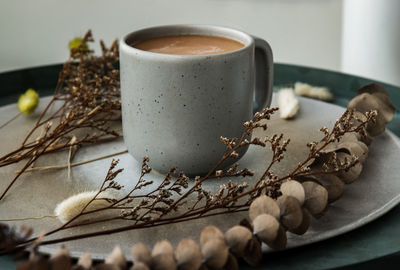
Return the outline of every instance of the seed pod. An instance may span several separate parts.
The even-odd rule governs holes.
[[[243,254],[249,242],[252,238],[253,236],[251,231],[245,227],[237,225],[231,228],[225,233],[225,237],[227,244],[232,252],[236,255],[240,257],[244,255]]]
[[[344,184],[338,176],[331,174],[327,174],[323,175],[313,175],[307,176],[313,180],[311,181],[315,181],[321,185],[327,190],[328,194],[328,202],[330,203],[335,201],[340,198],[343,194],[344,190]]]
[[[354,155],[359,159],[359,162],[364,163],[368,155],[368,148],[365,148],[363,143],[359,141],[355,142],[347,142],[343,140],[341,144],[340,142],[340,148],[337,150],[343,149],[347,150],[349,154]]]
[[[19,270],[23,270],[40,269],[38,270],[45,269],[51,269],[50,263],[48,259],[43,256],[40,256],[18,264],[16,269]]]
[[[202,264],[199,270],[209,270],[209,268],[204,264]]]
[[[364,143],[364,144],[368,146],[372,143],[373,139],[373,137],[367,132],[366,131],[363,135],[358,133],[356,134],[358,135],[356,135],[359,141]]]
[[[85,252],[79,259],[76,265],[80,267],[80,269],[88,270],[92,268],[92,263],[91,255],[87,252]]]
[[[277,237],[280,225],[276,218],[269,214],[261,214],[256,217],[253,222],[253,226],[254,232],[260,239],[263,242],[270,246],[275,240]]]
[[[213,226],[208,226],[204,227],[200,235],[200,246],[202,246],[209,240],[218,238],[220,239],[224,239],[224,235],[217,227]]]
[[[354,133],[347,133],[342,136],[342,137],[339,142],[332,142],[328,144],[325,148],[321,150],[321,153],[326,153],[337,152],[341,150],[345,150],[346,151],[351,155],[353,155],[357,157],[362,164],[366,159],[368,155],[368,148],[363,142],[359,141]]]
[[[301,205],[297,199],[291,196],[282,195],[276,201],[280,209],[281,216],[280,219],[281,224],[290,231],[291,229],[295,229],[301,225],[303,216],[302,215]]]
[[[384,116],[386,123],[391,122],[393,118],[396,111],[396,109],[392,103],[388,93],[385,88],[381,85],[376,83],[371,83],[359,89],[358,90],[358,94],[360,95],[364,93],[368,93],[375,97],[376,97],[385,105],[378,108],[378,113],[380,113]]]
[[[243,258],[249,265],[255,267],[260,265],[261,264],[262,256],[262,251],[261,244],[258,239],[257,240],[254,236],[253,238],[249,243],[248,247],[247,247],[245,252]]]
[[[139,262],[135,262],[133,266],[129,269],[134,270],[150,270],[150,269],[147,265],[142,262],[138,261]]]
[[[169,241],[165,240],[161,240],[156,243],[153,248],[152,253],[152,269],[157,270],[174,270],[177,268],[176,263],[174,256],[174,252],[173,247]]]
[[[355,119],[350,120],[351,125],[355,127],[359,125],[360,125],[361,121],[364,122],[367,120],[367,117],[362,113],[356,110],[354,110],[353,113]],[[370,145],[371,143],[373,138],[367,132],[363,135],[362,135],[358,132],[355,133],[355,134],[358,140],[366,144],[366,145]]]
[[[152,265],[151,269],[156,270],[176,270],[177,268],[176,262],[173,256],[170,255],[172,254],[162,253],[154,256],[153,255],[152,261]]]
[[[282,226],[280,226],[278,232],[276,239],[270,244],[269,245],[272,249],[277,250],[281,250],[285,249],[287,241],[287,239],[286,232]]]
[[[102,263],[100,264],[99,264],[95,266],[95,270],[120,270],[122,269],[117,266],[118,265],[110,264]]]
[[[365,154],[365,158],[366,158],[369,150],[368,146],[363,142],[359,140],[359,138],[355,132],[351,132],[343,134],[342,139],[344,141],[352,142],[356,142],[362,149]]]
[[[55,253],[51,256],[49,261],[52,269],[68,270],[71,269],[72,265],[69,253],[69,251],[65,246],[61,246],[61,247],[57,249]]]
[[[180,241],[176,249],[175,254],[176,259],[179,270],[195,270],[199,269],[202,263],[202,255],[199,247],[197,243],[191,239],[187,238],[185,238]]]
[[[174,250],[172,245],[169,241],[165,240],[160,240],[154,245],[151,256],[156,256],[156,255],[164,253],[165,254],[172,254],[173,256]]]
[[[245,218],[243,219],[239,222],[239,226],[240,225],[247,228],[248,229],[252,232],[253,230],[252,226],[248,219]]]
[[[300,205],[303,205],[305,197],[305,194],[304,189],[301,183],[297,181],[294,180],[290,180],[285,182],[281,185],[280,190],[283,195],[291,196],[295,198],[299,201]]]
[[[152,265],[151,264],[152,259],[151,254],[149,250],[144,244],[139,242],[140,243],[135,244],[131,249],[131,253],[132,259],[134,263],[141,262],[147,265],[148,266]]]
[[[358,139],[358,144],[360,145],[363,150],[365,154],[364,155],[365,158],[362,162],[366,161],[365,160],[368,156],[369,149],[367,145],[363,142],[359,140]]]
[[[203,244],[201,244],[201,252],[202,252],[205,263],[208,267],[218,269],[222,268],[225,264],[228,258],[229,252],[225,240],[219,238],[215,238],[209,240]]]
[[[305,202],[303,206],[315,217],[318,217],[325,209],[327,205],[328,199],[328,193],[326,189],[322,186],[314,182],[308,181],[305,182],[301,184],[303,185],[305,192]]]
[[[105,262],[107,264],[112,264],[117,266],[121,269],[125,269],[127,265],[127,262],[122,250],[118,244],[117,246],[115,246],[111,253],[106,257]]]
[[[353,182],[358,178],[361,173],[363,167],[361,163],[359,162],[358,162],[347,171],[342,170],[337,173],[337,175],[345,184],[349,184]],[[349,154],[341,152],[340,152],[338,153],[337,154],[337,158],[343,163],[346,157],[349,161],[351,158],[351,156]]]
[[[371,136],[376,136],[382,133],[385,129],[385,125],[393,119],[395,111],[395,108],[391,102],[389,98],[385,89],[379,85],[375,84],[376,85],[369,85],[359,89],[359,95],[352,99],[349,103],[347,107],[351,109],[355,109],[360,112],[364,113],[371,110],[377,110],[378,114],[376,118],[376,123],[369,123],[367,129],[367,130]]]
[[[358,90],[358,94],[367,93],[371,94],[377,97],[388,106],[392,108],[392,110],[395,110],[395,107],[393,105],[388,93],[385,88],[381,85],[377,83],[371,83],[367,85],[366,85],[359,89]],[[387,121],[391,121],[390,117]]]
[[[223,268],[223,270],[239,270],[239,266],[238,262],[236,258],[233,254],[229,253],[227,261]]]
[[[295,234],[300,235],[304,234],[308,230],[310,223],[310,215],[307,210],[308,209],[302,208],[303,216],[302,222],[300,226],[296,228],[291,230],[291,232]]]
[[[353,118],[355,119],[351,119],[350,122],[352,125],[353,126],[357,126],[361,123],[359,122],[364,122],[368,119],[367,118],[364,113],[361,112],[356,110],[353,110]],[[356,136],[358,134],[357,132]]]
[[[280,211],[279,207],[273,199],[265,195],[260,195],[259,197],[254,200],[251,204],[249,208],[249,216],[252,221],[259,215],[262,214],[269,214],[279,220],[280,215]]]

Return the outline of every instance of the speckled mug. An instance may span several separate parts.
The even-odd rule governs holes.
[[[273,63],[271,48],[266,41],[251,36],[243,32],[225,27],[205,25],[170,25],[143,29],[129,34],[120,41],[120,56],[122,119],[124,140],[130,154],[137,160],[141,160],[143,156],[150,156],[150,167],[164,173],[174,166],[188,175],[200,175],[208,172],[220,159],[226,147],[219,141],[220,136],[229,137],[240,137],[243,130],[242,123],[252,118],[252,113],[270,105],[272,93]],[[134,48],[130,45],[135,41],[162,36],[186,34],[219,36],[236,40],[244,44],[243,48],[232,52],[210,55],[175,55],[155,53]],[[243,148],[238,155],[242,156],[248,150]],[[225,166],[232,164],[235,160],[226,161]]]

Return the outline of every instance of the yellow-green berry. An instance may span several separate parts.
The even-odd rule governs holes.
[[[79,37],[72,39],[69,43],[69,49],[70,51],[74,50],[78,50],[80,46],[82,47],[80,48],[82,50],[88,50],[89,48],[87,44],[88,43],[84,43],[83,42],[83,39]],[[80,53],[76,52],[77,55],[80,55],[78,54]],[[82,46],[81,45],[81,44],[83,43],[83,45]]]
[[[39,96],[37,92],[33,89],[30,88],[23,94],[19,97],[17,106],[21,113],[28,115],[34,112],[39,103]]]

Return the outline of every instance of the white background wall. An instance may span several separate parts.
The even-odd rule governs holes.
[[[341,69],[345,72],[358,74],[375,79],[390,82],[400,86],[400,0],[352,0],[344,2],[342,52],[342,58]]]
[[[88,28],[92,29],[95,36],[108,42],[138,28],[161,24],[190,23],[216,24],[234,27],[267,39],[273,48],[276,61],[308,65],[336,69],[340,67],[341,21],[342,1],[332,0],[170,0],[121,0],[117,1],[97,0],[70,0],[66,1],[56,0],[1,0],[0,5],[0,71],[5,70],[65,61],[67,54],[67,44],[71,38],[82,35]]]
[[[115,1],[97,0],[0,0],[0,71],[62,62],[67,58],[68,52],[67,47],[68,41],[74,37],[83,35],[89,28],[93,30],[95,38],[103,38],[108,44],[115,38],[137,29],[160,24],[189,23],[218,24],[234,27],[259,36],[269,41],[273,49],[276,62],[290,63],[324,68],[341,71],[343,59],[342,52],[342,26],[343,3],[351,0],[119,0]],[[359,66],[346,65],[346,71],[363,75]],[[400,78],[397,80],[379,75],[376,79],[383,79],[400,85]],[[370,0],[374,2],[400,2],[399,0]],[[373,21],[375,17],[368,17]]]

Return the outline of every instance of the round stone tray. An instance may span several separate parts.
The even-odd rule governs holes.
[[[305,235],[299,236],[288,233],[288,248],[301,246],[342,234],[361,226],[379,217],[395,206],[400,200],[400,183],[397,170],[400,153],[399,139],[389,131],[374,139],[369,155],[361,175],[355,183],[346,186],[343,197],[329,206],[328,210],[324,216],[317,220],[313,219],[309,230]],[[35,217],[52,215],[56,205],[64,199],[76,193],[88,190],[96,190],[100,185],[108,169],[111,159],[109,158],[72,168],[71,178],[68,179],[66,170],[26,173],[20,178],[0,205],[1,219]],[[158,240],[169,239],[175,246],[181,238],[188,237],[198,240],[201,229],[208,224],[215,225],[224,230],[239,223],[241,219],[247,217],[246,212],[217,216],[165,226],[129,231],[98,237],[72,241],[67,243],[73,257],[87,251],[95,258],[104,258],[115,244],[119,244],[127,255],[133,243],[141,241],[151,247]],[[291,141],[284,160],[272,169],[280,176],[293,168],[307,153],[306,143],[312,140],[320,140],[322,136],[318,129],[323,126],[332,127],[337,118],[344,112],[344,108],[331,104],[309,99],[300,98],[301,109],[296,119],[287,121],[274,116],[269,122],[269,128],[266,133],[260,132],[255,135],[262,136],[283,132]],[[35,116],[20,117],[3,129],[0,135],[0,153],[6,153],[14,149],[20,142],[35,120]],[[268,165],[270,158],[269,149],[250,147],[245,156],[239,161],[240,167],[246,167],[255,171],[255,176],[244,180],[251,185]],[[120,160],[119,167],[125,170],[115,179],[128,190],[138,178],[141,165],[128,154],[118,155]],[[76,162],[124,150],[125,148],[122,139],[114,142],[81,148],[73,161]],[[116,221],[66,230],[53,236],[67,236],[99,230],[105,230],[129,224],[129,221]],[[66,164],[67,152],[60,152],[42,157],[34,166]],[[29,221],[35,232],[48,231],[59,226],[59,220],[52,218]],[[23,163],[0,168],[1,191]],[[15,104],[0,108],[0,124],[6,121],[17,113]],[[203,185],[206,189],[215,192],[224,181],[213,179]],[[41,247],[41,252],[52,253],[59,245],[50,245]],[[162,175],[155,172],[146,178],[159,182],[162,178]],[[48,98],[42,98],[40,105],[42,109],[48,101]],[[28,221],[8,222],[15,225],[27,224]],[[245,181],[241,178],[232,180],[240,182]],[[264,246],[266,253],[272,250]]]

